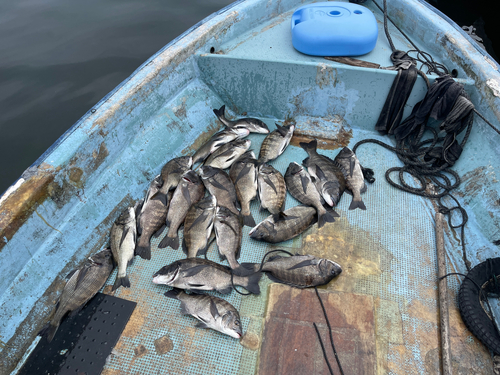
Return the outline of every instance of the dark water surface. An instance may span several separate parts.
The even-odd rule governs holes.
[[[146,60],[170,41],[210,14],[233,2],[232,0],[143,0],[139,1],[125,0],[2,0],[0,6],[0,195],[48,148],[89,109],[127,77]]]
[[[89,0],[85,1],[67,0],[2,0],[0,7],[0,195],[48,148],[89,109],[127,77],[148,58],[173,39],[202,19],[232,2],[231,0],[144,0],[140,1],[124,0]],[[471,25],[484,10],[484,0],[473,1],[461,0],[428,0],[431,4],[445,12],[461,26]],[[489,12],[485,17],[487,27],[494,25],[498,33],[498,23],[491,20]]]

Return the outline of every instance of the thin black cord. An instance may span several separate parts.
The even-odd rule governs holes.
[[[329,369],[331,375],[334,375],[333,371],[329,362],[327,356],[322,340],[318,329],[316,323],[313,322],[313,325],[316,331],[322,350],[325,360]]]
[[[344,374],[335,346],[333,341],[332,330],[326,311],[323,303],[318,291],[317,287],[314,287],[317,296],[320,302],[327,325],[329,329],[329,333],[331,345],[337,362],[339,368],[342,375],[344,375]]]

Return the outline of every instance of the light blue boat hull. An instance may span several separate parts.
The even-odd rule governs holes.
[[[193,153],[209,136],[222,127],[211,110],[226,105],[228,117],[259,117],[274,129],[274,123],[292,119],[296,122],[295,142],[272,165],[283,173],[291,161],[301,162],[306,156],[297,141],[318,138],[324,154],[334,157],[340,147],[371,137],[391,144],[394,140],[373,130],[396,73],[388,70],[353,67],[302,54],[292,48],[289,19],[296,8],[310,2],[290,0],[274,1],[252,0],[237,2],[204,20],[158,52],[72,126],[3,196],[0,205],[0,339],[3,343],[0,373],[9,373],[16,367],[48,317],[64,284],[64,277],[90,255],[107,245],[111,224],[124,209],[143,197],[150,182],[170,158]],[[327,230],[335,245],[335,233],[346,233],[345,246],[338,249],[345,270],[337,284],[333,281],[328,290],[366,295],[375,302],[374,346],[377,358],[371,373],[427,373],[439,344],[438,337],[434,219],[436,208],[432,201],[410,195],[390,187],[383,177],[387,169],[401,164],[393,153],[375,145],[362,145],[357,154],[362,164],[375,170],[377,180],[363,196],[368,211],[349,211],[350,196],[344,196],[339,207],[340,219]],[[116,296],[137,300],[142,322],[137,331],[126,330],[117,347],[121,354],[108,362],[106,370],[151,373],[257,374],[259,352],[221,334],[194,329],[194,320],[179,315],[179,306],[161,295],[167,290],[150,282],[153,272],[184,255],[180,252],[158,250],[153,244],[153,259],[148,262],[138,258],[130,270],[132,289],[118,291]],[[421,1],[388,0],[389,15],[416,44],[450,69],[454,68],[477,110],[498,128],[500,121],[500,74],[498,65],[446,20]],[[498,255],[498,247],[492,243],[500,239],[499,210],[500,136],[476,115],[471,136],[455,169],[463,181],[455,194],[470,216],[466,229],[467,254],[473,265]],[[487,350],[463,328],[454,299],[461,279],[450,280],[453,302],[457,361],[473,352],[477,363],[464,359],[464,368],[486,374],[492,369]],[[261,281],[262,297],[249,300],[233,293],[227,299],[241,312],[244,329],[255,334],[260,347],[266,324],[267,291],[270,281]],[[392,66],[380,11],[369,0],[365,5],[377,16],[379,33],[376,49],[358,58],[385,66]],[[465,272],[457,233],[447,228],[445,238],[449,272]],[[251,240],[245,227],[241,262],[259,262],[265,252],[277,248]],[[323,233],[315,227],[278,248],[315,251],[309,242]],[[419,76],[405,110],[406,117],[427,92],[424,80]],[[168,333],[176,350],[162,356],[155,354],[154,341]],[[392,25],[388,26],[397,48],[407,51],[413,47]],[[144,344],[151,354],[132,361],[135,346]],[[252,135],[253,149],[258,151],[263,135]],[[257,223],[267,216],[252,205]],[[361,267],[350,276],[348,269],[353,263]],[[298,203],[288,194],[287,209]],[[167,323],[157,317],[171,317]],[[348,253],[347,245],[358,252]],[[107,284],[114,283],[114,273]]]

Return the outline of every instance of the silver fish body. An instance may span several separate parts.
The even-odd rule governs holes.
[[[318,216],[318,227],[320,228],[327,222],[334,222],[334,215],[325,209],[322,204],[322,199],[314,183],[313,183],[309,174],[303,167],[293,161],[286,170],[285,177],[286,186],[288,190],[293,197],[303,204],[312,206],[317,210]]]
[[[127,266],[132,263],[135,253],[137,234],[137,228],[135,215],[135,211],[133,207],[130,207],[117,218],[112,227],[110,235],[110,245],[113,256],[118,266],[118,273],[113,288],[114,291],[120,286],[130,287],[130,282],[127,273]]]
[[[243,224],[252,227],[256,225],[250,210],[250,202],[257,197],[257,191],[258,187],[257,182],[257,175],[256,162],[257,162],[253,153],[247,151],[244,155],[233,164],[229,172],[229,176],[234,184],[238,200],[241,206],[241,214],[243,217]]]
[[[155,198],[164,199],[161,197],[156,196],[162,194],[160,195],[166,196],[167,192],[176,188],[183,174],[191,168],[193,164],[193,160],[191,156],[180,156],[182,157],[175,158],[166,163],[162,168],[160,175],[162,180],[162,184],[158,192],[156,193]],[[165,200],[165,206],[167,203]]]
[[[319,191],[326,203],[332,207],[337,205],[346,187],[345,172],[342,166],[336,162],[325,156],[317,153],[316,149],[318,141],[314,140],[308,143],[300,143],[300,145],[308,154],[310,156],[303,161],[303,165],[307,167],[308,172],[313,179],[318,191]]]
[[[239,214],[238,208],[239,206],[237,199],[235,187],[228,174],[221,169],[208,166],[202,166],[199,172],[204,185],[209,192],[216,197],[218,206],[228,207],[234,214]]]
[[[217,245],[219,250],[220,257],[227,260],[232,270],[238,269],[240,266],[237,260],[240,255],[242,236],[242,225],[240,216],[233,213],[226,207],[219,207],[218,211],[215,217],[215,223],[214,225]]]
[[[198,175],[194,171],[190,170],[182,176],[182,178],[173,195],[166,219],[166,223],[169,228],[166,235],[157,247],[164,248],[168,246],[176,250],[179,248],[178,230],[184,221],[188,211],[192,204],[196,203],[203,198],[205,189]]]
[[[232,129],[226,127],[221,131],[215,134],[201,147],[195,153],[192,158],[193,162],[193,165],[199,162],[203,162],[206,158],[220,147],[225,144],[230,142],[238,138],[242,138],[246,137],[249,133],[248,129]]]
[[[97,253],[88,259],[84,265],[71,273],[68,280],[56,305],[54,313],[50,322],[40,331],[39,335],[46,336],[49,342],[51,342],[64,316],[70,311],[72,316],[77,313],[102,287],[110,275],[114,267],[112,253],[110,249],[106,249]]]
[[[184,224],[184,235],[182,247],[185,254],[190,258],[205,254],[208,246],[214,223],[217,206],[216,198],[211,195],[204,198],[197,203],[192,205],[188,211]]]
[[[207,159],[204,164],[206,166],[211,166],[215,168],[225,169],[230,167],[237,159],[247,151],[251,144],[250,140],[237,139],[222,146],[210,155]]]
[[[276,243],[288,240],[295,237],[300,234],[316,222],[317,218],[316,211],[314,207],[299,205],[284,211],[282,217],[277,217],[277,215],[270,215],[250,231],[249,234],[252,239],[272,243]]]
[[[279,214],[282,210],[285,202],[286,194],[286,186],[284,178],[281,173],[271,166],[263,163],[258,169],[257,177],[259,200],[260,198],[261,209],[266,209],[273,214]]]
[[[349,147],[344,147],[334,159],[336,161],[347,171],[346,178],[346,188],[353,194],[353,198],[349,208],[351,210],[358,208],[366,211],[366,207],[361,197],[362,193],[366,192],[367,188],[364,178],[363,171],[358,159],[353,151]]]
[[[254,133],[269,134],[269,129],[266,124],[262,121],[258,119],[254,118],[244,118],[232,121],[233,120],[228,120],[225,116],[225,104],[221,108],[212,110],[214,113],[221,122],[226,126],[230,128],[242,128],[247,129],[251,132]]]
[[[239,314],[235,307],[228,302],[218,297],[205,294],[188,294],[181,290],[177,289],[173,289],[165,293],[165,296],[179,300],[181,303],[181,313],[185,315],[190,315],[199,320],[195,327],[202,328],[210,328],[237,339],[241,338],[242,334],[242,326]]]
[[[267,135],[263,142],[262,142],[258,160],[260,165],[275,159],[284,152],[286,148],[289,144],[293,135],[295,125],[280,126],[279,124],[276,124],[277,129]]]
[[[231,270],[230,268],[202,258],[186,258],[174,262],[161,268],[153,277],[153,283],[160,284],[182,289],[196,291],[216,291],[223,294],[230,293],[232,289],[231,276]],[[254,294],[260,294],[260,288],[258,284],[262,273],[256,273],[249,276],[243,276],[233,275],[233,284],[243,287]]]
[[[146,198],[136,219],[139,237],[136,246],[135,253],[144,259],[151,260],[151,251],[150,240],[152,236],[160,230],[165,223],[166,217],[168,211],[169,197],[172,193],[168,191],[166,202],[158,197],[157,193],[161,186],[161,177],[159,174],[151,183],[147,193]]]
[[[330,260],[321,258],[317,258],[311,255],[297,255],[286,257],[277,255],[270,258],[264,264],[262,270],[268,273],[271,280],[300,288],[313,287],[327,284],[343,271],[340,265]]]

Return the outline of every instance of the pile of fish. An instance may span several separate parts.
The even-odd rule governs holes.
[[[320,227],[340,216],[333,210],[346,190],[353,196],[349,209],[366,209],[360,195],[366,191],[365,179],[373,183],[373,172],[361,166],[356,156],[347,146],[333,160],[317,152],[317,141],[299,144],[309,155],[301,164],[291,162],[284,176],[268,163],[279,157],[290,143],[295,125],[277,126],[271,133],[266,124],[256,118],[244,118],[232,121],[225,118],[225,105],[213,112],[225,127],[214,135],[191,156],[182,156],[168,161],[150,184],[144,199],[124,211],[113,224],[110,235],[110,248],[95,255],[71,276],[62,293],[51,321],[41,333],[51,340],[65,313],[78,311],[104,284],[113,269],[112,261],[116,262],[118,270],[113,289],[131,286],[126,270],[136,254],[147,260],[151,259],[151,238],[160,236],[168,228],[158,247],[178,250],[180,245],[186,257],[163,267],[153,275],[153,283],[174,287],[164,295],[181,301],[181,313],[191,315],[199,320],[198,327],[214,329],[236,338],[243,336],[239,313],[232,305],[220,298],[204,294],[203,291],[216,291],[222,294],[230,293],[235,286],[240,286],[254,294],[260,294],[259,281],[263,271],[275,281],[301,288],[326,284],[341,272],[341,266],[330,260],[316,258],[310,255],[274,256],[261,264],[239,263],[244,225],[252,227],[249,234],[252,239],[274,243],[285,241],[298,235],[315,223]],[[258,198],[261,208],[271,214],[257,225],[250,210],[250,202]],[[229,267],[206,259],[207,248],[215,241],[221,258],[227,260]],[[251,133],[267,134],[262,142],[258,158],[251,149],[251,141],[244,138]],[[287,190],[301,205],[284,210]],[[179,231],[183,226],[183,242],[179,244]]]

